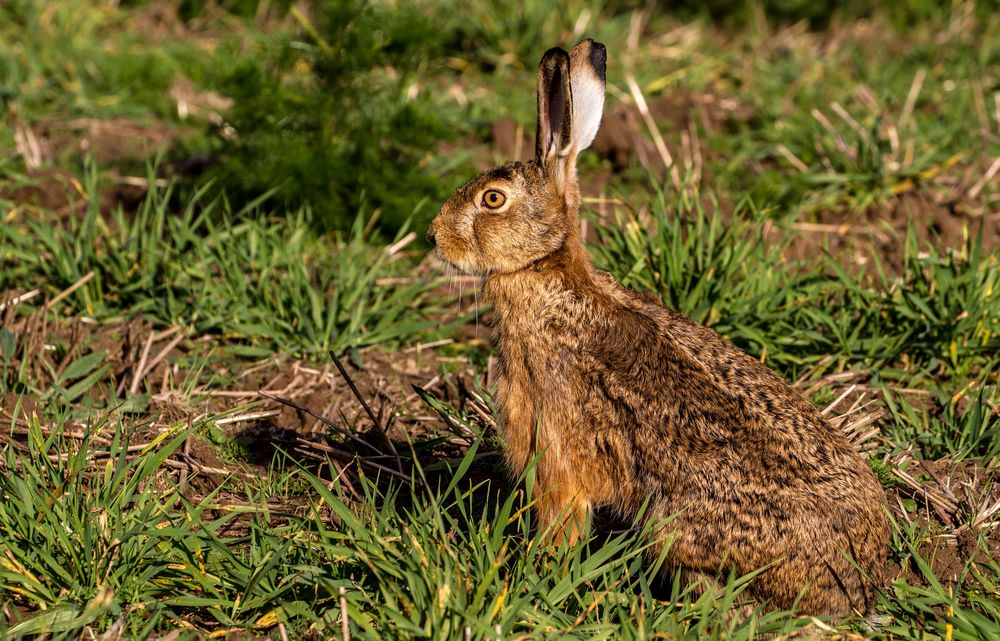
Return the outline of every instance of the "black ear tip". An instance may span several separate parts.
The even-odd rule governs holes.
[[[568,60],[568,53],[560,47],[552,47],[544,53],[539,63],[542,67],[554,65],[558,65],[563,60]]]
[[[591,44],[589,55],[589,60],[591,65],[601,78],[604,78],[606,72],[607,54],[605,45],[590,40]]]

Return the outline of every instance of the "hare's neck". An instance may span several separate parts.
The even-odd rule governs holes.
[[[583,247],[576,244],[563,248],[526,269],[510,274],[494,274],[487,279],[483,287],[484,299],[494,308],[496,337],[501,348],[510,348],[517,344],[536,341],[572,321],[578,310],[589,306],[589,302],[600,290],[595,281],[590,259]]]

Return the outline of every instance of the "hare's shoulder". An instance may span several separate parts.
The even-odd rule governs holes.
[[[630,390],[623,398],[635,399],[643,413],[664,412],[693,420],[723,435],[738,433],[745,437],[755,433],[765,438],[827,437],[833,429],[813,405],[796,392],[779,376],[758,360],[743,352],[721,335],[675,311],[664,308],[658,302],[620,286],[606,276],[618,301],[608,323],[590,336],[588,350],[592,370],[602,384]]]

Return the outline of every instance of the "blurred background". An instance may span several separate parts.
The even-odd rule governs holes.
[[[998,209],[995,180],[981,181],[1000,150],[997,3],[906,0],[891,3],[782,0],[655,3],[626,0],[429,1],[142,0],[7,0],[0,8],[0,111],[8,125],[0,134],[0,198],[9,207],[61,209],[73,201],[69,178],[80,175],[88,157],[102,173],[102,200],[134,208],[146,189],[147,170],[178,185],[177,199],[202,188],[225,194],[237,210],[251,202],[282,211],[307,210],[319,229],[347,229],[361,211],[380,212],[376,227],[390,235],[413,215],[424,224],[451,190],[477,171],[507,158],[530,156],[534,127],[534,71],[540,54],[551,45],[569,46],[586,36],[606,43],[609,51],[607,116],[594,151],[582,160],[589,195],[625,196],[638,209],[651,182],[694,185],[733,206],[745,197],[773,216],[833,225],[841,214],[892,220],[912,214],[896,212],[896,201],[918,203],[945,236],[958,232],[948,216],[978,216]]]

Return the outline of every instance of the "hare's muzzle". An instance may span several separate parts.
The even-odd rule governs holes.
[[[436,243],[435,234],[436,232],[433,221],[429,226],[426,233],[426,239],[432,246],[436,247]]]

